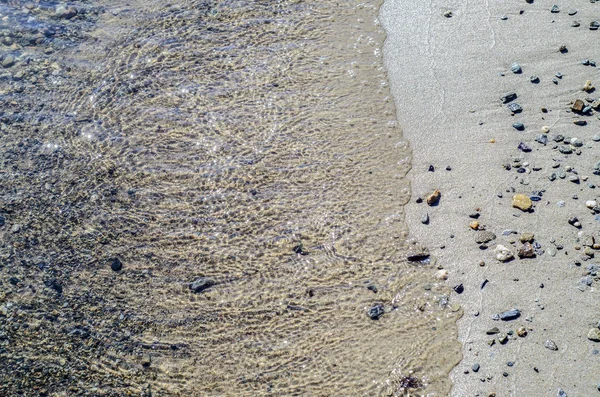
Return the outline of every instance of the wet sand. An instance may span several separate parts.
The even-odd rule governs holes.
[[[600,319],[595,270],[590,267],[599,251],[587,246],[590,235],[598,239],[599,222],[584,203],[596,199],[600,177],[593,173],[600,144],[592,140],[600,124],[595,110],[583,115],[570,110],[576,98],[590,105],[599,93],[581,91],[587,80],[600,84],[599,68],[582,65],[584,59],[600,61],[597,43],[600,32],[588,29],[600,12],[600,4],[585,1],[560,2],[560,12],[552,13],[552,1],[468,2],[428,2],[387,0],[380,11],[388,35],[384,52],[401,127],[413,150],[412,193],[406,217],[412,237],[428,246],[442,268],[448,271],[448,287],[464,284],[463,294],[453,293],[450,301],[462,305],[466,314],[458,323],[464,359],[452,372],[453,396],[557,396],[563,391],[567,396],[592,396],[598,394],[600,363],[598,352],[600,345],[586,337]],[[535,233],[536,258],[519,258],[516,251],[524,245],[518,240],[523,232]],[[512,197],[519,192],[538,199],[528,213],[512,207]],[[477,212],[479,227],[496,235],[486,249],[475,241],[480,234],[469,226]],[[500,99],[505,92],[515,92],[523,111],[514,115]],[[494,250],[498,244],[506,246],[517,258],[509,262],[498,261]],[[521,311],[519,319],[497,322],[493,315],[515,308]],[[426,197],[435,189],[442,191],[439,205],[430,207],[416,199]],[[499,343],[498,335],[485,334],[494,326],[507,335],[507,343]],[[583,145],[553,141],[559,135],[581,139]],[[580,230],[568,222],[574,215],[581,221]],[[547,135],[547,145],[534,141],[539,134]],[[511,127],[516,121],[525,124],[524,132]],[[519,75],[510,70],[515,62],[523,68]],[[524,326],[528,336],[518,337],[515,331]],[[428,225],[420,222],[425,212],[431,217]],[[517,148],[521,142],[533,150],[525,152]],[[586,120],[587,126],[574,125],[576,120]],[[530,76],[539,76],[539,83],[531,83]],[[477,373],[472,370],[473,364],[481,365]],[[572,27],[572,21],[580,21],[580,27]],[[553,172],[559,176],[551,181]]]

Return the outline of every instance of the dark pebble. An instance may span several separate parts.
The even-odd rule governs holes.
[[[473,364],[471,368],[473,372],[478,372],[480,368],[480,365],[478,363],[474,363],[476,364]]]
[[[464,287],[462,283],[461,284],[454,286],[453,289],[457,294],[462,294],[464,291]]]
[[[519,310],[515,309],[511,309],[513,310],[506,311],[502,313],[500,313],[499,318],[504,321],[508,321],[513,320],[519,318],[521,314]]]
[[[384,313],[384,309],[383,305],[379,304],[376,304],[368,310],[367,315],[373,320],[378,320]]]
[[[435,170],[433,165],[429,165],[428,170],[430,172],[434,172]]]
[[[216,283],[212,278],[206,277],[201,277],[189,284],[189,286],[190,290],[195,293],[199,293],[215,285]]]
[[[10,277],[8,281],[9,281],[9,283],[13,285],[17,285],[20,281],[18,278],[14,277]]]
[[[113,258],[111,261],[111,269],[114,271],[118,271],[122,270],[123,266],[121,261],[117,258]]]
[[[518,149],[524,152],[531,152],[532,149],[529,146],[522,142],[520,142],[518,146]]]
[[[377,287],[376,286],[371,284],[367,286],[367,289],[375,293],[379,292],[378,291]]]
[[[560,11],[559,7],[557,5],[553,5],[552,9],[551,7],[551,12],[554,13],[559,13]]]
[[[523,123],[519,122],[515,122],[517,123],[512,124],[513,128],[517,129],[515,130],[523,131],[525,127]]]
[[[518,113],[522,111],[522,107],[517,103],[511,103],[507,105],[507,106],[510,111],[514,113]]]
[[[535,84],[539,83],[540,81],[539,77],[534,75],[530,77],[530,81]]]

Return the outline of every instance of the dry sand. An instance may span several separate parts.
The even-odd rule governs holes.
[[[586,200],[597,199],[599,189],[589,188],[588,183],[600,185],[600,177],[592,174],[600,143],[591,140],[600,129],[597,113],[580,117],[569,110],[574,99],[598,98],[598,91],[587,94],[580,89],[588,79],[600,85],[600,69],[582,65],[581,59],[600,60],[600,31],[589,30],[589,23],[600,17],[600,4],[587,1],[559,2],[560,13],[551,13],[552,1],[536,0],[531,4],[523,0],[495,2],[423,1],[386,0],[380,14],[388,35],[384,51],[400,124],[413,149],[413,168],[410,174],[413,196],[406,209],[411,235],[427,246],[449,274],[448,285],[464,284],[464,294],[453,294],[452,301],[464,306],[465,314],[459,322],[459,339],[463,346],[463,360],[450,375],[454,383],[452,396],[557,396],[562,389],[569,397],[600,395],[597,387],[600,380],[600,344],[585,337],[600,319],[597,280],[589,288],[579,283],[593,259],[583,261],[582,234],[598,236],[599,223],[585,206]],[[521,232],[532,232],[545,253],[534,258],[500,263],[492,251],[501,243],[516,253]],[[549,138],[558,133],[583,140],[582,155],[559,153],[551,138],[546,147],[534,141],[543,126],[550,126]],[[479,223],[497,236],[488,250],[481,250],[469,225],[474,209],[480,208]],[[545,189],[542,200],[534,203],[534,211],[528,214],[511,207],[513,192],[526,194]],[[548,180],[554,163],[572,167],[589,180],[576,184],[567,179]],[[514,335],[503,345],[485,331],[496,326],[503,332],[514,331],[523,325],[529,332],[523,339]],[[499,98],[506,91],[516,91],[523,112],[513,116]],[[442,192],[441,202],[435,208],[415,201],[437,188]],[[521,318],[511,321],[493,321],[492,315],[513,308],[521,309]],[[526,173],[503,169],[503,164],[512,162],[513,157],[529,163]],[[583,223],[580,231],[566,221],[574,214]],[[515,61],[522,66],[523,74],[513,74],[510,69]],[[526,154],[516,148],[523,141],[534,150]],[[519,120],[526,125],[522,133],[510,126]],[[556,342],[557,352],[543,346],[548,339]],[[548,254],[556,245],[565,246],[553,257]],[[586,126],[573,125],[574,118],[587,120]],[[428,226],[420,222],[425,212],[431,217]],[[506,228],[516,230],[519,234],[501,235]],[[564,76],[555,85],[552,81],[558,71]],[[530,75],[540,76],[539,84],[530,83]],[[477,362],[482,368],[475,374],[470,368]],[[581,21],[581,27],[571,27],[573,20]],[[565,54],[558,50],[563,44],[569,49]],[[570,8],[577,9],[577,15],[568,15]],[[431,163],[436,171],[427,172]],[[565,200],[564,208],[556,204]],[[479,286],[487,279],[484,289]]]

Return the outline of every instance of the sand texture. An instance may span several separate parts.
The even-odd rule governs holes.
[[[592,139],[600,130],[600,122],[594,110],[582,115],[570,109],[577,98],[591,106],[599,91],[583,92],[587,80],[600,85],[599,68],[582,64],[583,59],[600,61],[600,31],[589,30],[589,23],[600,17],[600,4],[587,1],[559,2],[559,12],[551,12],[554,2],[541,0],[492,2],[426,1],[387,0],[380,11],[388,36],[384,51],[400,125],[413,150],[412,198],[405,211],[411,235],[429,247],[441,267],[448,271],[448,287],[463,284],[464,292],[452,294],[451,302],[463,305],[465,314],[459,322],[459,340],[463,345],[463,361],[452,371],[453,396],[557,396],[591,396],[599,394],[597,386],[600,381],[600,344],[587,338],[589,330],[596,329],[600,317],[594,254],[598,255],[590,237],[598,239],[599,221],[585,203],[598,197],[600,177],[594,174],[600,144]],[[511,205],[516,193],[534,198],[531,211],[523,211]],[[515,92],[522,112],[514,114],[500,98],[506,92]],[[495,320],[494,315],[515,308],[520,310],[520,317],[509,321]],[[498,261],[495,249],[500,243],[516,257],[508,262]],[[437,188],[442,196],[437,206],[428,206],[424,199]],[[490,242],[481,243],[483,231],[472,228],[477,212],[479,228],[496,236]],[[518,240],[524,232],[535,234],[531,249]],[[518,258],[519,248],[535,252],[534,258]],[[485,333],[494,327],[507,336],[506,344],[498,342],[505,337]],[[512,64],[519,63],[523,73],[512,73]],[[511,124],[522,121],[525,130],[519,132]],[[520,326],[528,332],[523,338],[516,335]],[[572,226],[571,217],[577,217],[581,227]],[[556,142],[561,136],[579,140]],[[426,212],[430,218],[427,224],[421,223]],[[539,76],[539,82],[531,83],[532,75]],[[586,126],[575,125],[574,121],[586,121]],[[472,365],[479,364],[480,369],[474,373]]]

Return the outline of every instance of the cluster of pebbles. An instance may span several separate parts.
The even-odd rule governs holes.
[[[521,94],[517,91],[498,93],[498,112],[505,112],[513,133],[519,135],[519,142],[515,145],[513,155],[497,167],[513,174],[518,184],[497,192],[496,199],[513,208],[513,217],[529,219],[530,230],[490,230],[480,219],[485,210],[474,208],[465,224],[474,236],[472,241],[481,251],[490,252],[496,263],[479,262],[480,266],[502,266],[516,263],[523,266],[535,259],[564,258],[570,268],[578,271],[572,272],[572,287],[584,292],[590,290],[600,279],[600,265],[594,263],[600,253],[600,159],[598,150],[600,146],[600,96],[596,88],[598,73],[595,60],[586,58],[580,60],[578,67],[584,68],[588,78],[576,82],[558,70],[552,75],[528,75],[526,67],[517,62],[512,63],[507,71],[500,74],[500,78],[511,75],[523,75],[522,90],[528,90],[528,85],[546,84],[550,87],[570,84],[572,96],[536,109],[529,103],[521,101]],[[537,332],[532,314],[523,308],[507,307],[505,311],[493,314],[489,319],[481,317],[477,320],[501,322],[500,326],[489,327],[486,332],[487,343],[492,350],[516,340],[527,340],[527,336]],[[543,206],[556,206],[557,222],[570,226],[570,234],[557,237],[552,230],[536,230],[537,209]],[[589,340],[596,355],[600,346],[600,323],[588,329],[575,330],[583,337]],[[444,193],[437,190],[416,200],[420,205],[438,206]],[[536,125],[541,120],[550,119],[558,113],[569,122],[570,126],[555,122],[531,129],[528,124]],[[546,339],[542,347],[551,351],[560,351],[561,340]],[[479,363],[464,363],[464,374],[478,373],[483,366]],[[433,222],[430,211],[423,210],[420,220],[425,226]],[[576,9],[565,11],[556,5],[551,8],[550,13],[566,12],[571,16],[578,14]],[[560,45],[554,55],[559,57],[569,52],[568,45]],[[441,267],[437,274],[440,280],[449,280],[449,272]],[[506,370],[501,372],[503,377],[509,377],[515,361],[508,361]],[[589,30],[598,30],[600,21],[589,21]],[[465,289],[462,283],[454,286],[454,291],[461,295]],[[493,375],[478,376],[482,382],[491,382]],[[485,279],[478,287],[483,291],[489,281]],[[544,310],[544,305],[536,299],[536,309]],[[567,396],[567,391],[559,388],[557,396]],[[572,27],[581,27],[582,21],[573,21]],[[436,166],[431,164],[428,171],[435,172]],[[553,203],[548,197],[562,197]],[[590,323],[598,322],[597,318],[590,319]],[[493,139],[488,142],[493,145],[497,141]],[[542,282],[538,288],[545,288]],[[534,178],[536,187],[532,187]],[[600,382],[595,388],[600,389]]]

